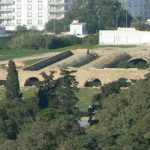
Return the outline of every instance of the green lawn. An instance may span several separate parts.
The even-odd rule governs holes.
[[[24,95],[23,93],[23,98],[26,99],[27,99],[34,96],[35,94],[36,88],[30,87],[29,88],[27,87],[24,88],[20,90],[23,91]],[[5,97],[5,88],[4,87],[0,87],[0,99],[6,98]]]
[[[126,46],[120,45],[116,46],[102,45],[101,46],[97,45],[75,45],[71,46],[57,49],[41,50],[36,50],[20,49],[22,50],[10,49],[0,50],[0,61],[5,60],[7,60],[17,58],[23,57],[30,56],[37,54],[39,54],[51,52],[59,52],[67,50],[85,49],[93,49],[107,47],[111,47],[126,48],[135,47],[134,45],[132,46]]]
[[[34,54],[38,54],[50,52],[50,50],[22,50],[24,49],[20,50],[9,50],[5,49],[7,50],[0,50],[0,60],[9,60],[10,59],[24,57],[34,55]]]
[[[77,93],[77,97],[79,98],[79,105],[78,103],[79,108],[82,112],[86,112],[88,108],[89,105],[91,104],[93,96],[99,92],[101,90],[98,88],[83,88],[79,90],[79,93]]]
[[[71,46],[57,49],[41,50],[35,50],[23,49],[19,50],[15,49],[10,49],[0,50],[0,61],[4,60],[8,60],[11,59],[24,57],[28,56],[32,56],[32,55],[45,53],[52,52],[59,52],[67,50],[74,50],[80,48],[87,48],[85,45],[85,47],[81,45],[77,45],[75,46]],[[94,49],[94,46],[93,47]]]
[[[79,102],[78,105],[79,109],[83,112],[86,112],[88,107],[91,103],[93,95],[94,95],[99,92],[99,89],[97,88],[83,88],[79,90],[79,93],[77,93],[77,97],[79,98]],[[25,87],[23,90],[24,95],[23,96],[24,99],[27,99],[34,96],[36,91],[36,88],[30,87]],[[5,96],[5,89],[1,87],[0,88],[0,99],[3,99]]]

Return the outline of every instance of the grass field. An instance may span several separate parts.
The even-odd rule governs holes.
[[[67,50],[85,49],[89,49],[104,48],[109,47],[116,48],[114,47],[121,48],[128,48],[135,47],[134,45],[132,46],[128,46],[120,45],[116,46],[102,45],[101,46],[97,45],[75,45],[71,46],[57,49],[41,50],[36,50],[20,49],[22,50],[10,49],[0,50],[0,61],[4,60],[8,60],[11,59],[24,57],[28,56],[32,56],[32,55],[45,53],[52,52],[59,52]]]
[[[77,92],[77,98],[78,96],[79,100],[78,106],[81,112],[87,112],[87,109],[88,107],[91,103],[93,95],[94,95],[99,92],[99,89],[97,88],[82,88],[84,89],[80,89],[79,92],[78,94]],[[24,92],[23,98],[26,99],[27,99],[34,96],[36,91],[36,88],[29,88],[27,87],[23,89],[23,94]],[[0,88],[0,99],[3,99],[5,96],[5,89],[1,87]]]
[[[78,103],[79,108],[82,112],[86,112],[88,108],[89,105],[91,104],[93,96],[99,92],[101,90],[98,88],[83,88],[79,90],[79,93],[77,93],[77,97],[79,98],[79,105]]]
[[[59,52],[67,50],[74,50],[80,48],[87,48],[87,46],[77,45],[75,46],[71,46],[57,49],[41,50],[33,50],[23,49],[19,50],[11,49],[0,50],[0,61],[4,60],[8,60],[11,59],[24,57],[28,56],[32,56],[33,55],[46,53],[51,52]],[[91,46],[92,49],[92,47],[95,48],[95,46]]]

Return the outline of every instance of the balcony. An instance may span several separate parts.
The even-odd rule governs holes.
[[[0,9],[0,13],[4,13],[13,12],[13,8],[7,8],[3,7]]]
[[[62,9],[49,9],[48,11],[51,13],[63,13],[67,12],[67,9],[66,11],[63,7]]]
[[[6,15],[2,14],[0,17],[0,20],[13,20],[13,16],[11,15]]]
[[[13,3],[14,5],[13,0],[1,0],[0,3],[1,6],[13,5]]]

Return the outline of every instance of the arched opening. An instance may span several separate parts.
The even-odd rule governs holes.
[[[100,80],[96,78],[96,79],[89,80],[85,82],[84,87],[100,87],[102,84]]]
[[[116,81],[123,87],[127,87],[131,85],[131,81],[130,81],[126,78],[121,78]]]
[[[148,62],[148,61],[142,58],[135,58],[137,59],[133,59],[129,61],[129,62],[134,64],[143,63],[147,64]]]
[[[117,68],[132,68],[145,69],[149,67],[149,61],[145,58],[132,58],[134,59],[130,59],[129,61],[123,61],[119,62],[119,65],[118,63]]]
[[[129,60],[129,62],[128,62],[132,68],[134,68],[145,69],[149,67],[149,61],[144,58],[137,58]]]
[[[6,80],[0,80],[0,86],[5,86],[6,84]]]
[[[39,79],[35,77],[30,77],[32,78],[28,78],[25,83],[24,86],[31,86],[36,85],[39,81]]]

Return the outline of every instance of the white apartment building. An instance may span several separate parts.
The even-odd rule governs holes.
[[[17,26],[21,26],[25,25],[28,28],[35,28],[39,30],[43,30],[46,22],[48,22],[49,19],[62,19],[67,11],[68,11],[71,5],[74,0],[0,0],[0,21],[1,25],[5,26],[6,30],[15,30]]]
[[[47,0],[49,1],[48,4],[49,2],[48,8],[49,12],[48,10],[49,14],[48,12],[48,18],[51,19],[62,19],[65,15],[66,12],[70,9],[71,9],[71,7],[75,0]]]

